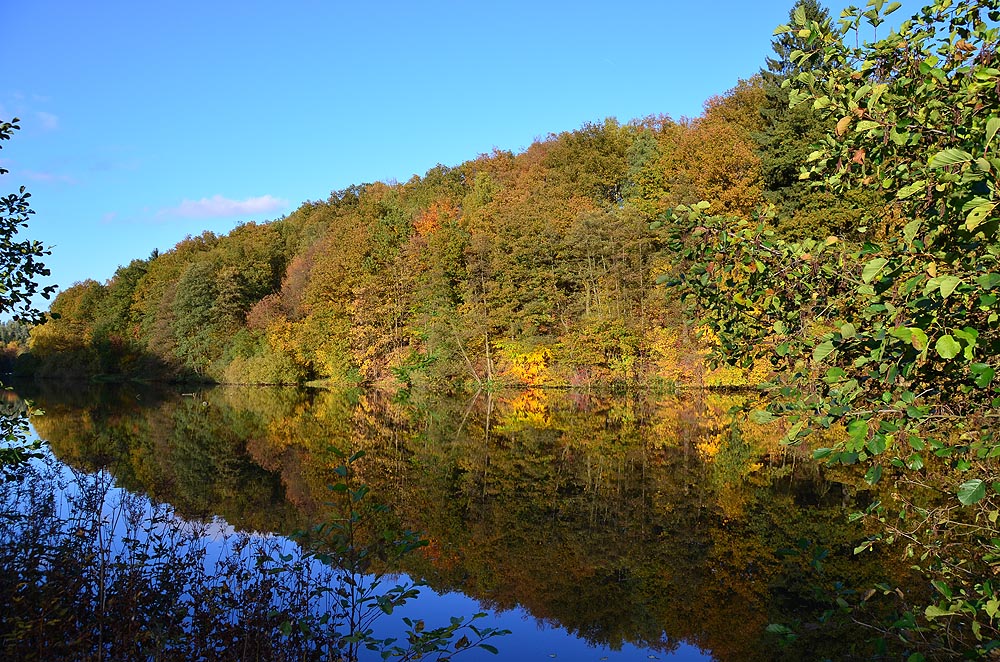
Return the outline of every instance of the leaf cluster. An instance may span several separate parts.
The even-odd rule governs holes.
[[[993,566],[989,540],[996,536],[997,442],[993,430],[1000,408],[1000,380],[995,379],[1000,348],[998,201],[996,135],[1000,127],[997,2],[939,0],[929,4],[882,39],[869,42],[853,36],[878,29],[900,5],[873,0],[864,9],[848,8],[835,26],[795,10],[790,24],[777,29],[780,36],[794,35],[800,46],[787,55],[798,71],[783,82],[791,107],[809,109],[828,129],[803,166],[801,178],[838,193],[865,192],[884,201],[857,231],[819,241],[783,242],[767,230],[766,213],[758,223],[704,216],[700,209],[677,209],[692,242],[682,230],[673,239],[691,265],[677,280],[719,340],[719,361],[744,364],[755,356],[770,358],[774,376],[765,389],[773,403],[758,418],[788,418],[787,442],[799,443],[819,429],[841,430],[841,442],[814,453],[829,464],[864,464],[870,485],[889,478],[935,485],[968,511],[936,510],[910,542],[923,550],[929,573],[938,562]],[[944,639],[965,637],[963,645],[985,651],[995,645],[994,613],[983,611],[991,593],[980,586],[985,601],[967,600],[963,627],[939,632]],[[931,531],[964,531],[969,517],[978,524],[957,557],[929,543]],[[972,595],[974,579],[960,584]]]

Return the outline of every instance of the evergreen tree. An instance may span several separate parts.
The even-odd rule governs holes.
[[[827,193],[811,188],[808,182],[799,180],[799,170],[814,147],[825,136],[825,130],[811,107],[805,104],[789,109],[788,89],[781,86],[783,82],[804,70],[791,56],[794,51],[807,49],[805,39],[792,32],[779,34],[771,44],[776,57],[768,57],[760,75],[764,81],[765,97],[761,110],[763,128],[757,137],[765,199],[776,206],[778,229],[784,236],[794,238],[817,237],[836,234],[853,215],[843,208],[848,204],[837,200]],[[790,22],[794,21],[796,14],[825,26],[830,22],[828,11],[815,0],[798,0],[789,13]],[[823,64],[810,61],[811,66],[821,70]]]

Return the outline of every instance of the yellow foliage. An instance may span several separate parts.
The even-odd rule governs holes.
[[[693,376],[682,364],[681,338],[678,329],[659,327],[649,331],[647,335],[650,355],[655,367],[655,374],[664,380],[675,383],[692,381]]]
[[[762,358],[757,358],[750,369],[734,366],[723,365],[713,369],[706,369],[703,384],[708,387],[728,387],[755,386],[764,382],[771,375],[772,367],[769,361]],[[702,355],[707,358],[713,346],[718,345],[718,338],[710,328],[702,326],[699,330]]]
[[[502,369],[501,374],[529,387],[552,383],[553,377],[549,369],[554,354],[549,348],[544,346],[527,349],[521,349],[517,344],[510,342],[498,343]]]
[[[723,433],[720,432],[705,438],[707,440],[697,443],[696,448],[699,454],[704,460],[709,461],[713,459],[719,452],[724,442]]]
[[[518,429],[524,427],[543,429],[548,428],[552,423],[548,396],[544,390],[529,388],[518,392],[514,398],[507,402],[501,417],[501,428],[508,430]]]

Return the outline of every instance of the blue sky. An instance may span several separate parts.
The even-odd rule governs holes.
[[[404,181],[440,163],[453,166],[495,148],[519,151],[538,138],[612,116],[624,121],[650,114],[697,117],[705,100],[755,73],[768,55],[774,27],[786,21],[791,0],[731,1],[419,2],[135,2],[4,0],[0,5],[5,73],[0,89],[0,118],[21,117],[22,130],[0,150],[0,162],[12,172],[0,179],[0,193],[28,186],[36,213],[27,234],[51,246],[52,281],[63,287],[87,278],[108,280],[118,266],[208,229],[223,234],[242,221],[279,219],[305,200],[325,199],[332,190],[375,180]],[[846,2],[826,3],[835,17]]]

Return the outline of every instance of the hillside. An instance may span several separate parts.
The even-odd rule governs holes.
[[[223,237],[209,233],[185,239],[172,250],[123,265],[107,283],[85,281],[63,290],[50,309],[57,317],[33,331],[29,364],[39,376],[110,376],[210,380],[232,383],[294,383],[317,379],[345,383],[419,383],[443,388],[486,382],[569,385],[702,380],[702,365],[692,336],[655,280],[680,266],[649,225],[673,206],[708,199],[717,213],[748,217],[770,192],[763,177],[761,146],[769,140],[763,113],[770,101],[764,81],[755,78],[706,103],[704,115],[693,120],[652,117],[621,124],[611,119],[537,141],[521,154],[497,151],[453,167],[439,166],[403,184],[375,182],[333,192],[326,201],[308,201],[288,217],[266,223],[246,223]],[[793,206],[785,216],[810,214]]]
[[[700,118],[676,120],[661,115],[620,123],[613,118],[539,140],[519,154],[499,150],[453,167],[439,166],[404,183],[366,183],[333,192],[327,200],[306,202],[287,217],[268,223],[246,222],[224,237],[208,233],[186,239],[169,251],[123,265],[107,283],[85,281],[63,290],[51,307],[53,320],[35,329],[20,368],[42,377],[91,377],[204,380],[232,383],[299,383],[311,380],[451,390],[493,384],[568,386],[667,383],[740,383],[748,376],[732,371],[706,376],[702,354],[704,343],[682,320],[678,303],[656,285],[686,268],[678,254],[665,246],[664,223],[675,206],[708,200],[710,212],[735,219],[752,217],[771,203],[774,229],[787,238],[824,237],[851,226],[865,205],[850,197],[836,199],[797,180],[798,167],[824,131],[809,109],[790,110],[781,82],[796,69],[787,58],[793,45],[784,40],[775,41],[776,59],[768,61],[764,73],[707,102]]]

